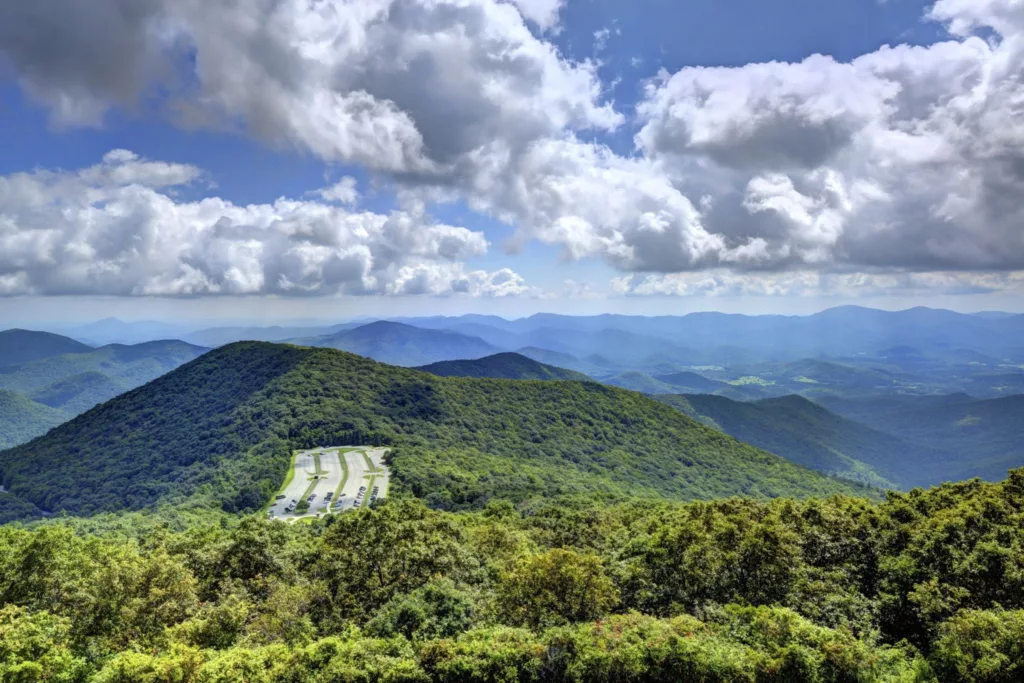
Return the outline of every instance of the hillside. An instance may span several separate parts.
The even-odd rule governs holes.
[[[0,368],[0,387],[36,398],[48,405],[76,413],[153,379],[204,353],[206,349],[175,340],[142,343],[130,346],[116,344],[74,353],[60,355],[11,366]]]
[[[93,348],[69,338],[46,332],[41,332],[16,329],[0,331],[0,368],[33,361],[63,354],[90,352]]]
[[[498,349],[480,339],[455,332],[443,330],[424,329],[405,324],[386,321],[379,321],[328,335],[288,340],[293,343],[306,346],[331,348],[350,352],[388,364],[411,367],[449,360],[478,358],[494,354]]]
[[[895,397],[877,400],[848,399],[824,397],[818,401],[834,412],[900,438],[921,448],[956,454],[924,469],[922,463],[911,461],[906,464],[911,471],[916,471],[921,486],[978,476],[992,481],[1003,479],[1007,470],[1024,465],[1024,394],[992,399],[976,399],[964,394],[933,397]]]
[[[69,416],[62,412],[9,391],[0,390],[0,449],[6,448],[26,442],[46,432],[50,429],[67,420]]]
[[[606,384],[646,394],[663,394],[678,393],[678,388],[655,379],[648,374],[637,371],[629,371],[601,380]]]
[[[443,377],[467,377],[524,380],[563,380],[592,381],[587,375],[570,370],[541,363],[520,354],[508,352],[473,360],[445,361],[419,367],[418,370]]]
[[[654,379],[664,384],[674,387],[677,393],[712,393],[722,390],[726,390],[731,386],[726,383],[705,377],[695,372],[685,371],[661,375],[656,375]]]
[[[795,395],[749,402],[735,401],[725,397],[709,395],[667,395],[656,398],[683,411],[694,418],[718,428],[736,438],[810,468],[845,478],[887,488],[911,488],[929,481],[931,470],[954,458],[950,453],[912,443],[837,415],[802,397]]]
[[[579,493],[624,494],[685,500],[741,495],[764,497],[862,491],[854,486],[827,478],[735,440],[639,394],[584,382],[516,382],[486,379],[446,378],[389,366],[337,351],[253,342],[224,346],[150,383],[99,406],[30,443],[0,453],[1,482],[14,493],[45,510],[84,514],[192,500],[233,510],[257,509],[283,481],[292,448],[308,445],[375,442],[393,446],[390,461],[398,494],[414,494],[441,508],[472,507],[497,497],[515,500]]]

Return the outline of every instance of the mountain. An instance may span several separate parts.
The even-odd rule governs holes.
[[[89,371],[71,376],[31,392],[27,395],[34,401],[66,412],[70,418],[133,387],[131,383],[116,379],[97,371]]]
[[[33,361],[63,354],[89,352],[92,348],[78,341],[56,334],[18,329],[12,329],[0,332],[0,368]]]
[[[156,340],[179,338],[188,331],[188,327],[156,321],[139,321],[127,322],[111,317],[91,323],[58,331],[78,339],[83,340],[95,346],[111,344],[137,344]]]
[[[0,449],[6,448],[26,442],[44,433],[68,419],[68,415],[60,411],[33,401],[10,391],[0,390]]]
[[[810,468],[837,476],[886,488],[911,488],[929,480],[926,472],[955,457],[950,453],[912,443],[840,416],[805,398],[796,395],[745,402],[714,395],[665,395],[657,399],[736,438]]]
[[[358,327],[364,323],[345,323],[336,325],[315,327],[281,326],[216,327],[204,329],[184,335],[183,340],[200,346],[212,348],[239,341],[267,341],[274,342],[297,338],[304,338],[329,335],[342,331]]]
[[[730,388],[727,383],[705,377],[697,373],[685,371],[662,375],[657,375],[652,378],[663,384],[673,387],[676,393],[712,393]]]
[[[515,352],[545,364],[573,370],[592,377],[599,377],[613,374],[622,369],[604,359],[593,357],[586,359],[581,359],[568,354],[535,347],[524,347]]]
[[[1002,480],[1008,469],[1024,466],[1024,394],[992,399],[979,399],[963,394],[941,396],[897,396],[871,400],[834,397],[823,397],[817,400],[831,411],[924,448],[957,455],[928,466],[917,473],[917,485],[928,485],[975,476],[990,480]]]
[[[601,380],[606,384],[646,394],[671,394],[679,391],[676,387],[657,380],[645,373],[637,371],[629,371]]]
[[[451,331],[426,329],[388,321],[380,321],[328,335],[289,340],[293,343],[306,346],[333,348],[350,352],[390,364],[411,367],[449,360],[481,358],[495,353],[498,349],[480,339]]]
[[[520,354],[508,352],[494,355],[475,360],[444,361],[417,368],[418,370],[443,377],[467,377],[522,380],[562,380],[593,381],[586,375],[578,372],[540,363]]]
[[[968,349],[998,359],[1024,361],[1024,315],[974,315],[919,307],[902,311],[886,311],[845,305],[808,316],[752,316],[709,312],[695,313],[684,316],[626,316],[620,315],[574,316],[544,314],[508,321],[490,316],[466,316],[459,318],[403,319],[410,324],[450,330],[466,324],[486,325],[494,343],[501,341],[500,333],[521,346],[534,346],[581,357],[594,353],[609,355],[628,367],[622,369],[648,370],[651,358],[658,356],[684,366],[795,362],[805,358],[873,358],[882,350],[902,346],[917,348],[922,354],[940,363],[954,360],[949,354]],[[632,336],[634,343],[619,343],[610,335],[599,350],[593,336],[617,331]]]
[[[86,351],[59,355],[16,365],[0,368],[0,387],[39,399],[51,406],[77,412],[151,380],[206,352],[207,349],[175,340],[149,342],[129,346],[114,344],[94,349],[86,347]]]
[[[419,496],[437,508],[477,507],[494,498],[517,500],[575,494],[624,495],[685,500],[741,495],[759,497],[823,495],[837,492],[871,494],[870,490],[829,478],[742,443],[642,395],[588,382],[529,382],[468,378],[446,378],[386,365],[335,350],[249,342],[223,346],[154,381],[100,405],[27,444],[0,452],[0,483],[17,496],[49,512],[67,511],[77,515],[188,502],[220,506],[229,511],[253,510],[264,504],[284,479],[292,449],[320,444],[375,443],[391,445],[390,462],[396,494]]]

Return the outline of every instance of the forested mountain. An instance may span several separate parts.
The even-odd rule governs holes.
[[[85,351],[63,354],[0,368],[0,387],[28,396],[48,405],[75,414],[153,379],[204,353],[207,349],[175,340],[148,342],[129,346],[114,344],[94,349],[85,347]]]
[[[688,500],[736,495],[763,497],[867,491],[823,476],[737,441],[643,395],[586,382],[522,382],[486,379],[447,378],[385,365],[339,351],[260,343],[241,343],[222,347],[150,383],[99,406],[30,443],[0,453],[1,482],[15,494],[45,510],[89,514],[191,499],[233,510],[258,509],[282,483],[293,447],[346,443],[381,443],[393,446],[390,461],[398,493],[416,495],[441,508],[473,507],[497,497],[518,501],[538,497],[588,493]]]
[[[916,473],[918,484],[925,485],[978,476],[993,481],[1001,479],[1007,470],[1024,465],[1024,394],[992,399],[978,399],[962,394],[940,396],[896,396],[871,400],[822,397],[819,401],[832,411],[878,430],[899,436],[903,440],[924,449],[954,455],[936,462],[908,461],[907,466]]]
[[[9,391],[0,389],[0,449],[6,448],[25,442],[42,434],[68,419],[67,414]]]
[[[63,354],[89,352],[92,348],[82,343],[63,336],[46,332],[41,332],[16,329],[0,331],[0,368],[6,367]]]
[[[474,360],[446,361],[423,366],[416,369],[443,377],[466,377],[526,380],[562,380],[593,381],[587,375],[570,370],[541,363],[517,353],[503,353]]]
[[[97,371],[89,371],[62,379],[41,388],[28,392],[28,396],[37,402],[64,411],[69,418],[111,398],[133,387],[131,383],[119,380]]]
[[[966,466],[971,461],[940,449],[918,445],[842,417],[802,397],[796,395],[746,402],[713,395],[659,395],[657,399],[736,438],[810,468],[838,476],[887,488],[909,488],[932,483],[932,470],[948,468],[951,460]]]
[[[412,367],[448,360],[472,359],[494,354],[498,349],[477,338],[449,331],[424,329],[400,323],[381,321],[323,336],[288,340],[302,346],[324,347],[347,351],[393,365]]]

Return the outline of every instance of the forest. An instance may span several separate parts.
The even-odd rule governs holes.
[[[684,501],[738,495],[762,498],[843,493],[877,497],[879,491],[854,483],[832,479],[735,440],[649,398],[634,393],[589,382],[517,381],[443,377],[386,365],[340,351],[263,343],[240,343],[216,349],[150,383],[92,409],[31,442],[0,453],[0,483],[17,496],[46,512],[82,515],[174,505],[248,512],[260,509],[281,484],[293,449],[332,445],[388,444],[395,491],[423,498],[432,507],[449,510],[479,508],[498,497],[518,503],[531,498],[600,494],[611,500],[638,497]]]
[[[0,527],[0,681],[227,683],[362,681],[470,682],[587,681],[1020,681],[1024,671],[1024,469],[1000,483],[973,481],[889,495],[882,503],[848,496],[762,501],[735,498],[708,502],[631,501],[608,506],[601,500],[517,505],[499,500],[473,512],[440,512],[412,499],[387,500],[374,508],[297,525],[213,512],[187,520],[135,513]]]

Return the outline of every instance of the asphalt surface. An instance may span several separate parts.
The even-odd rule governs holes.
[[[378,500],[388,495],[389,473],[383,461],[387,449],[368,447],[362,447],[342,453],[345,447],[316,449],[299,452],[295,457],[295,475],[284,492],[285,499],[272,501],[269,518],[291,521],[304,517],[312,517],[330,512],[341,512],[368,504],[372,492],[370,481],[378,488]],[[302,515],[284,513],[286,507],[301,500],[312,484],[313,499],[308,512]],[[348,476],[339,496],[329,500],[329,508],[324,504],[327,493],[335,494],[344,477],[342,458],[348,471]],[[314,481],[315,467],[314,453],[320,453],[320,467],[319,478]],[[373,468],[368,467],[364,452],[369,455]],[[367,488],[360,495],[360,487]]]

